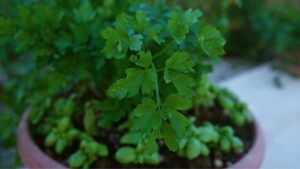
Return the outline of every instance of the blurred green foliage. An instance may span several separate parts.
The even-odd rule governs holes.
[[[277,54],[284,54],[297,49],[300,42],[299,26],[300,15],[297,8],[289,4],[269,4],[263,0],[225,0],[220,2],[216,0],[188,1],[184,7],[202,7],[205,19],[203,19],[201,10],[183,10],[178,7],[170,8],[161,3],[155,6],[134,4],[139,0],[106,0],[102,1],[92,0],[29,0],[25,1],[17,0],[10,1],[6,0],[0,5],[0,73],[7,79],[0,85],[1,101],[4,103],[0,118],[0,142],[5,146],[15,146],[15,130],[21,115],[28,106],[32,108],[30,117],[33,125],[38,125],[37,133],[45,137],[45,146],[57,154],[63,153],[77,138],[80,142],[78,150],[69,156],[68,162],[71,167],[88,167],[99,157],[107,156],[109,152],[106,146],[93,138],[100,134],[99,129],[110,127],[125,116],[129,118],[128,122],[118,127],[131,131],[122,137],[121,143],[133,145],[120,148],[115,155],[117,160],[122,163],[139,163],[158,164],[160,160],[155,139],[159,138],[164,140],[171,151],[177,151],[180,156],[193,159],[201,155],[208,156],[212,144],[225,153],[242,148],[244,144],[234,134],[231,127],[225,126],[221,127],[208,123],[195,127],[193,118],[187,118],[180,113],[194,106],[212,107],[217,102],[226,110],[230,112],[229,117],[235,125],[240,126],[251,120],[246,105],[230,92],[212,85],[206,77],[212,67],[207,61],[216,61],[224,52],[223,46],[225,42],[218,30],[227,38],[227,56],[239,56],[256,61],[263,61]],[[147,121],[159,122],[158,126],[145,126]],[[135,139],[143,133],[147,139]],[[213,23],[218,29],[207,25],[207,21]],[[194,52],[200,56],[197,61],[194,57]],[[159,117],[154,113],[162,113],[164,117]],[[165,89],[159,93],[157,86]],[[176,52],[180,49],[188,52]],[[163,77],[157,74],[163,72]],[[144,112],[150,114],[145,117]],[[158,134],[152,130],[162,132]],[[177,140],[178,134],[182,138]]]
[[[82,0],[58,0],[54,1],[50,0],[3,0],[0,4],[0,98],[2,105],[0,120],[0,144],[4,154],[8,153],[10,147],[15,148],[15,131],[21,116],[28,106],[34,102],[36,109],[43,108],[43,102],[60,90],[68,83],[77,84],[85,80],[93,87],[95,82],[104,77],[100,76],[91,82],[86,72],[90,72],[95,71],[104,64],[102,59],[96,59],[96,52],[101,54],[101,44],[93,43],[97,41],[101,43],[100,32],[96,32],[99,27],[103,27],[106,23],[101,20],[104,19],[108,22],[116,16],[120,11],[126,11],[131,0],[122,1],[118,0],[92,1],[92,6],[87,5],[80,7]],[[9,159],[14,157],[11,155],[0,160],[0,167],[12,167],[13,165]],[[91,50],[91,61],[83,65],[79,65],[85,56],[83,54]],[[69,65],[63,64],[63,59],[55,58],[61,55],[66,55],[70,57],[65,60],[70,60]],[[69,74],[75,75],[76,79],[68,78]],[[72,61],[71,57],[77,57],[82,59]],[[40,104],[33,100],[40,100]],[[50,69],[58,69],[56,72]],[[66,21],[65,25],[60,24]],[[39,110],[33,111],[41,113]],[[54,63],[53,68],[51,63]]]
[[[226,55],[230,57],[238,57],[253,62],[257,63],[273,59],[283,58],[288,52],[294,52],[299,48],[300,36],[299,26],[300,22],[300,16],[299,12],[300,8],[299,1],[295,0],[281,1],[283,0],[229,0],[193,0],[189,1],[173,0],[168,0],[171,2],[181,4],[187,8],[192,7],[199,7],[205,11],[205,17],[214,24],[221,30],[227,41],[225,48],[227,53]],[[299,62],[299,55],[288,59],[293,59],[289,62]]]
[[[270,59],[276,59],[276,55],[282,55],[296,49],[299,45],[300,39],[298,26],[300,22],[299,7],[292,6],[289,2],[281,3],[275,3],[271,4],[266,1],[256,0],[258,1],[244,1],[242,8],[236,10],[232,15],[233,19],[232,19],[235,25],[228,35],[228,50],[233,53],[237,52],[238,55],[256,61],[264,61]]]

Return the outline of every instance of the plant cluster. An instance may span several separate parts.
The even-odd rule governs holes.
[[[192,9],[184,10],[179,7],[172,7],[160,2],[151,4],[120,0],[90,1],[69,0],[65,1],[56,0],[33,4],[19,8],[16,17],[8,17],[2,16],[0,20],[1,26],[0,35],[6,50],[10,50],[18,57],[28,58],[30,67],[23,76],[10,80],[6,87],[14,90],[12,97],[16,97],[16,102],[23,108],[29,105],[31,109],[30,116],[31,123],[35,128],[34,133],[44,140],[43,147],[52,151],[59,156],[66,152],[73,151],[68,155],[68,165],[73,168],[89,168],[98,158],[107,158],[111,153],[120,164],[144,164],[157,165],[163,160],[160,154],[160,148],[166,146],[170,151],[188,159],[194,159],[200,156],[208,156],[212,150],[219,150],[226,153],[236,150],[242,151],[244,147],[240,138],[235,135],[233,126],[240,127],[251,121],[247,106],[229,91],[212,84],[207,77],[212,68],[211,63],[220,59],[224,52],[225,41],[220,32],[204,20],[202,11],[198,9]],[[226,126],[207,121],[199,121],[198,117],[201,113],[201,109],[210,108],[220,104],[222,114],[231,121]],[[9,29],[6,25],[12,25]]]

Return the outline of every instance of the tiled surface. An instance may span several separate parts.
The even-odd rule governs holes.
[[[300,80],[291,77],[287,75],[282,75],[281,78],[283,84],[283,88],[279,88],[274,85],[273,78],[275,77],[275,73],[271,69],[269,65],[263,65],[232,78],[222,83],[222,85],[228,87],[240,97],[244,101],[248,103],[249,107],[254,114],[264,130],[267,141],[267,146],[265,158],[262,168],[265,169],[300,169],[300,164],[299,160],[300,156]]]
[[[209,74],[209,76],[212,81],[217,83],[223,81],[232,77],[238,75],[247,71],[255,66],[256,65],[244,63],[242,64],[241,65],[241,61],[236,59],[223,59],[221,62],[217,63],[214,64],[214,70],[213,72]]]

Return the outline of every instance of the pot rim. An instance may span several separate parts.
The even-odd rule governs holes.
[[[67,169],[67,167],[61,164],[48,155],[43,151],[40,148],[35,142],[32,137],[29,128],[28,121],[29,111],[31,110],[27,110],[23,115],[23,116],[17,130],[17,148],[20,156],[25,166],[29,168],[40,168]],[[28,152],[32,152],[29,155]]]
[[[46,154],[35,142],[31,136],[28,124],[28,120],[29,110],[24,113],[18,128],[17,133],[17,148],[20,156],[22,160],[26,167],[31,168],[55,168],[65,169],[69,168],[65,166]],[[239,169],[244,168],[255,169],[260,167],[262,163],[264,157],[265,151],[265,138],[262,129],[258,123],[258,121],[253,117],[254,132],[255,132],[254,136],[254,141],[247,153],[240,159],[232,165],[227,168],[230,169]],[[27,154],[31,151],[32,153]]]
[[[259,124],[256,118],[253,117],[253,115],[252,114],[254,129],[255,137],[250,149],[248,151],[245,155],[231,166],[228,167],[228,169],[244,169],[242,168],[255,169],[260,168],[264,158],[266,142],[265,141],[265,137],[263,133],[263,130]]]

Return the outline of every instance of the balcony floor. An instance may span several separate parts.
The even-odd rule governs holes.
[[[277,87],[274,83],[275,72],[271,70],[269,63],[252,69],[246,72],[244,72],[222,82],[221,85],[229,88],[239,96],[241,100],[247,102],[251,110],[261,125],[264,131],[267,143],[265,157],[262,168],[271,169],[292,169],[299,168],[299,161],[296,160],[300,157],[300,148],[299,144],[300,136],[300,80],[292,77],[286,74],[280,74],[280,78],[282,83],[282,88]]]

